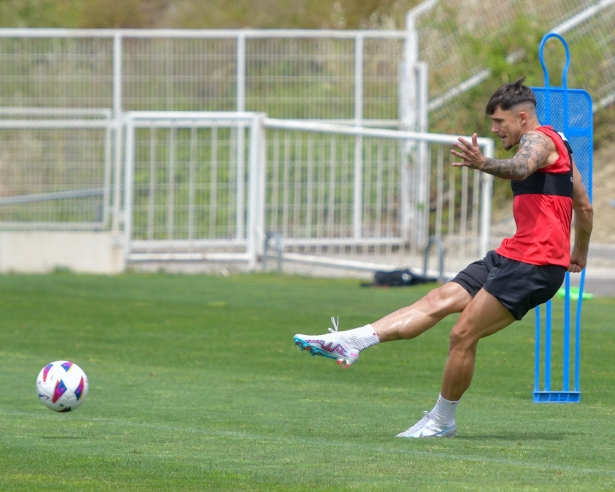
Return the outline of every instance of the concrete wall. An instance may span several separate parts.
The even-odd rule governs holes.
[[[67,268],[74,272],[104,274],[114,274],[122,272],[126,269],[121,236],[107,232],[81,232],[11,231],[9,232],[0,232],[0,272],[33,273],[46,273],[58,268]]]

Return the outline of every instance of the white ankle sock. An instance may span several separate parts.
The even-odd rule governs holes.
[[[341,332],[344,338],[350,345],[360,350],[363,350],[371,346],[379,343],[379,340],[371,324],[361,327]]]
[[[435,406],[430,413],[430,416],[436,420],[443,423],[448,424],[452,423],[455,419],[455,414],[459,401],[450,401],[442,397],[441,393]]]

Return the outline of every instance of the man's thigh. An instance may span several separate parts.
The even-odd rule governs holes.
[[[509,310],[494,296],[482,288],[470,302],[463,311],[454,327],[451,335],[453,340],[458,339],[463,340],[468,345],[473,345],[483,338],[491,335],[499,331],[512,323],[516,320]]]

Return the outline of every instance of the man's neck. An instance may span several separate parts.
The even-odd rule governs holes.
[[[524,134],[530,131],[536,130],[537,128],[541,126],[540,122],[535,118],[533,119],[528,121],[526,128],[527,128]]]

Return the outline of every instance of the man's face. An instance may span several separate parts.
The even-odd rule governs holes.
[[[501,139],[504,149],[509,150],[513,147],[518,144],[521,138],[523,128],[521,123],[525,120],[521,116],[519,110],[513,107],[509,110],[502,110],[499,106],[492,115],[489,115],[492,121],[491,131],[496,134]]]

